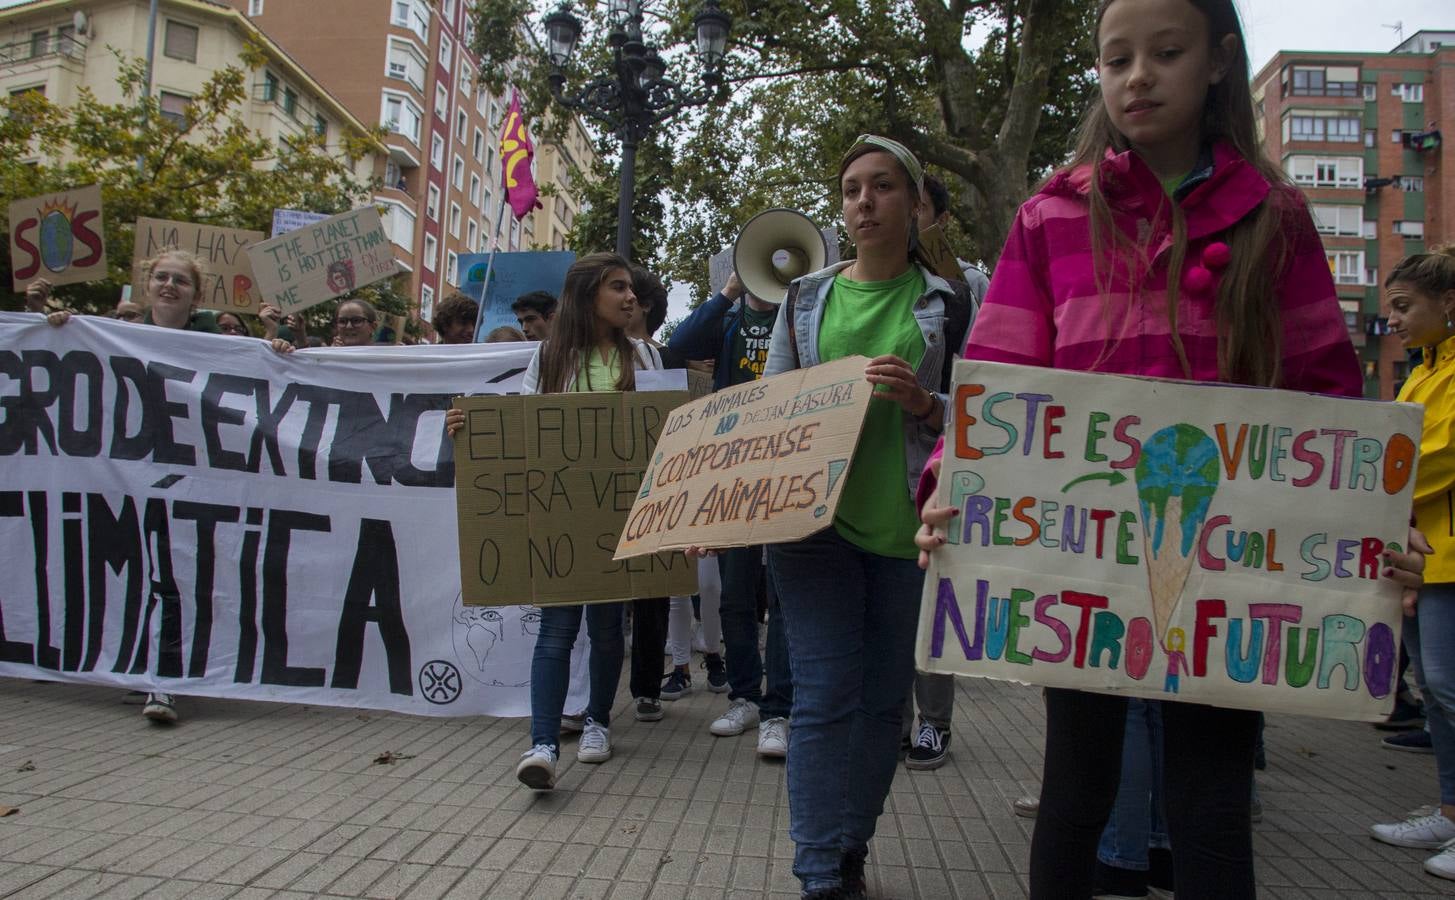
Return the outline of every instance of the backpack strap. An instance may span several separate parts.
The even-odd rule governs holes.
[[[948,282],[952,290],[952,296],[945,301],[946,310],[943,333],[945,351],[942,365],[941,390],[948,391],[952,382],[954,361],[964,345],[977,303],[973,291],[962,281],[952,280]]]
[[[800,282],[796,280],[789,285],[784,302],[787,332],[793,356],[794,368],[801,368],[801,360],[796,338],[795,319],[795,304],[799,290]]]

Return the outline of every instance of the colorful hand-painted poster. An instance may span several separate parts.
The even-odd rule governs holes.
[[[319,221],[250,246],[247,252],[263,302],[273,305],[286,314],[300,311],[330,299],[352,293],[356,289],[394,275],[398,271],[391,244],[377,209],[366,206]]]
[[[1183,383],[987,363],[959,362],[936,503],[958,509],[926,577],[917,654],[919,668],[1065,688],[1338,718],[1375,720],[1392,705],[1401,627],[1400,590],[1381,575],[1383,551],[1406,543],[1422,417],[1422,407],[1229,386]]]
[[[796,540],[821,530],[832,522],[874,388],[863,377],[868,358],[854,356],[725,389],[672,410],[616,548],[615,559],[690,547],[726,548]]]
[[[43,278],[55,285],[78,283],[102,279],[108,276],[102,213],[102,194],[99,186],[94,185],[16,201],[9,204],[10,248],[14,290],[21,293],[32,281]]]
[[[204,263],[205,283],[198,300],[203,308],[254,314],[260,310],[259,296],[246,250],[250,246],[265,239],[261,232],[194,223],[146,218],[140,218],[136,221],[133,258],[133,293],[137,296],[146,296],[140,263],[169,248],[176,248],[196,255]]]

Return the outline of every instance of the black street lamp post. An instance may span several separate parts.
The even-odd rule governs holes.
[[[643,42],[643,0],[608,0],[608,45],[612,48],[613,69],[567,95],[565,69],[582,34],[582,23],[571,11],[568,0],[545,18],[551,72],[549,80],[552,96],[562,105],[603,123],[617,135],[622,145],[617,240],[617,253],[630,259],[636,149],[652,127],[687,108],[704,105],[717,96],[722,84],[722,69],[732,18],[718,6],[718,0],[705,0],[693,19],[696,32],[695,52],[703,66],[703,85],[694,91],[666,77],[666,64],[653,44]]]

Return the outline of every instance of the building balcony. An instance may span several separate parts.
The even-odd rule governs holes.
[[[84,65],[87,52],[86,42],[72,35],[55,33],[42,35],[38,34],[29,40],[14,42],[0,45],[0,73],[7,76],[61,65],[79,71]]]

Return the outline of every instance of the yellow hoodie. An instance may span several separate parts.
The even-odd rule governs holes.
[[[1412,372],[1399,393],[1397,400],[1424,404],[1425,412],[1413,502],[1416,525],[1428,538],[1435,552],[1427,561],[1425,577],[1427,583],[1455,583],[1455,383],[1455,336],[1425,350],[1425,361]]]

